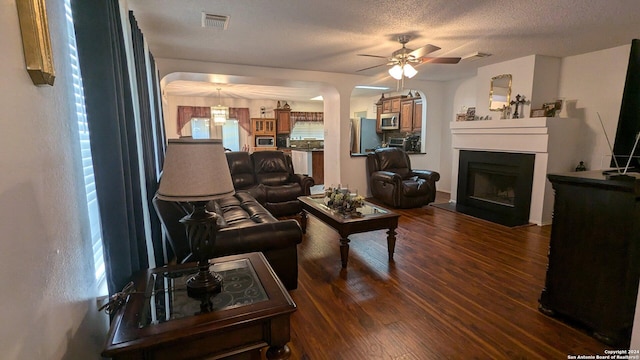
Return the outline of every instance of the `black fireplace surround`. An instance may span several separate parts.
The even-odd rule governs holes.
[[[456,211],[510,227],[528,224],[529,222],[535,154],[476,151],[460,150]]]

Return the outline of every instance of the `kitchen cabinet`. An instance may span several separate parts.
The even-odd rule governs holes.
[[[422,106],[423,102],[421,98],[420,98],[413,100],[413,120],[412,118],[413,130],[415,132],[420,131],[422,126]]]
[[[251,126],[253,133],[253,139],[254,143],[252,147],[252,152],[258,151],[275,150],[278,148],[275,146],[276,126],[276,119],[258,118],[251,118]],[[257,137],[272,137],[273,146],[256,146],[257,144],[255,142]]]
[[[380,103],[380,105],[376,105],[376,133],[381,134],[382,134],[381,123],[381,115],[383,111],[383,107]]]
[[[320,184],[324,184],[324,151],[311,151],[312,159],[312,168],[311,175],[316,185]]]
[[[291,154],[292,158],[292,163],[294,168],[294,172],[300,174],[305,174],[313,178],[316,185],[324,183],[324,152],[322,151],[292,150]]]
[[[399,96],[397,97],[388,98],[384,100],[383,99],[382,107],[383,113],[396,112],[400,112],[401,108],[401,100],[407,96]]]
[[[413,122],[414,100],[401,100],[400,123],[400,132],[413,132]]]
[[[276,119],[258,118],[251,118],[252,125],[253,135],[264,135],[268,136],[272,135],[275,136],[276,132]]]
[[[291,117],[290,119],[291,109],[275,109],[274,112],[276,120],[276,134],[289,134],[291,130]]]
[[[422,98],[412,98],[410,99],[406,99],[401,101],[400,121],[400,132],[417,132],[421,130],[422,124]]]

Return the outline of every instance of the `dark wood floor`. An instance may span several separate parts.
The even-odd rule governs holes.
[[[603,354],[606,347],[584,332],[541,314],[537,309],[537,301],[544,283],[550,227],[528,226],[509,228],[430,206],[417,209],[401,210],[394,263],[388,263],[385,231],[352,235],[348,268],[341,271],[338,234],[317,219],[310,216],[306,235],[299,248],[299,288],[290,292],[299,309],[293,314],[290,347],[294,359],[566,359],[568,354],[581,355]],[[440,194],[437,201],[447,201],[446,194]]]

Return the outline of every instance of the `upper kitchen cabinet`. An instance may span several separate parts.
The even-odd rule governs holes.
[[[414,105],[414,101],[411,99],[407,100],[402,100],[400,110],[400,132],[413,132],[413,123]]]
[[[422,110],[423,100],[420,98],[418,98],[413,100],[413,117],[412,121],[413,125],[413,131],[415,132],[421,130],[422,126]]]
[[[277,134],[289,134],[291,131],[291,109],[275,109],[274,112],[276,120],[276,124]]]
[[[382,133],[381,124],[381,115],[383,111],[383,107],[380,103],[379,105],[376,105],[376,133],[380,134]]]
[[[252,124],[253,135],[275,135],[276,129],[276,119],[256,118],[251,118]]]
[[[400,112],[401,110],[401,100],[407,96],[396,96],[398,97],[393,97],[384,99],[382,102],[382,113],[391,113]]]
[[[421,130],[422,124],[422,105],[423,103],[421,97],[412,98],[404,99],[401,101],[400,132],[416,132]]]

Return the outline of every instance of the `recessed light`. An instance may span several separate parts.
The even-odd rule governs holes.
[[[318,101],[323,101],[323,97],[320,95],[315,97],[314,97],[309,100]]]

